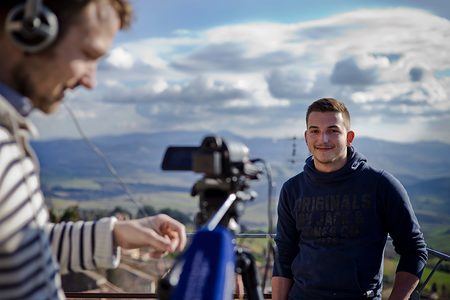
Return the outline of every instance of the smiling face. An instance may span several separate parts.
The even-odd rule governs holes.
[[[52,48],[40,54],[26,56],[12,68],[13,80],[16,90],[31,99],[32,105],[45,113],[52,113],[63,99],[65,91],[81,86],[91,89],[95,86],[95,78],[98,59],[105,54],[110,48],[116,33],[119,29],[120,22],[117,14],[108,1],[92,1],[85,7],[60,41]]]
[[[354,136],[354,132],[347,129],[341,112],[318,112],[314,111],[309,114],[307,122],[307,129],[305,132],[305,138],[308,148],[314,159],[314,165],[317,170],[321,172],[332,172],[338,170],[344,166],[347,160],[347,146],[349,146],[353,140]]]

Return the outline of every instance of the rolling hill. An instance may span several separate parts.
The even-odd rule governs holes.
[[[435,142],[397,143],[367,138],[358,138],[354,143],[355,147],[366,156],[374,167],[386,170],[395,175],[404,184],[410,195],[413,206],[423,227],[432,234],[432,228],[439,227],[441,233],[437,239],[450,237],[450,144]],[[204,136],[212,133],[202,132],[171,131],[147,134],[133,134],[118,136],[103,136],[91,140],[105,155],[132,192],[141,195],[152,195],[153,201],[170,207],[178,204],[158,199],[158,195],[181,195],[185,199],[194,183],[202,175],[191,172],[163,172],[160,167],[166,147],[170,145],[185,146],[199,146]],[[78,139],[60,139],[48,141],[33,141],[32,144],[40,160],[43,190],[47,197],[70,201],[93,202],[111,198],[120,199],[124,197],[124,189],[109,172],[103,160],[89,148],[85,141]],[[309,154],[302,138],[297,140],[296,154],[292,157],[292,139],[246,138],[228,132],[221,132],[216,134],[228,141],[236,141],[247,145],[250,150],[250,158],[262,158],[271,164],[275,186],[273,197],[278,198],[277,190],[285,180],[302,170],[304,160]],[[263,179],[251,183],[252,188],[256,190],[261,197],[249,205],[245,217],[250,225],[266,224],[267,217],[261,211],[267,211],[267,182]],[[196,211],[197,204],[193,200],[189,210]]]

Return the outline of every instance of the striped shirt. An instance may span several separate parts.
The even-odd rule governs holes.
[[[106,218],[91,222],[70,222],[58,224],[48,223],[48,213],[40,187],[39,168],[33,152],[28,143],[27,138],[32,125],[15,110],[13,106],[0,95],[0,299],[64,299],[64,294],[61,288],[60,273],[81,271],[96,268],[112,268],[117,267],[119,260],[119,249],[113,246],[112,229],[116,218]]]

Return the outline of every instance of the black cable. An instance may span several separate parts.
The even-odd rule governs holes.
[[[272,172],[270,164],[263,159],[255,159],[251,162],[260,162],[263,164],[268,183],[268,204],[267,208],[268,218],[268,230],[267,235],[268,241],[266,253],[266,262],[264,270],[263,280],[262,285],[262,290],[264,293],[266,281],[268,277],[268,273],[271,267],[271,254],[273,254],[274,262],[278,263],[277,257],[278,255],[277,248],[273,238],[274,230],[274,224],[273,217],[274,213],[273,209],[274,209],[272,193],[273,195],[273,189]]]

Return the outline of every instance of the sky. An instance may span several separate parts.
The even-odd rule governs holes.
[[[206,130],[212,132],[227,130],[246,137],[266,137],[283,138],[304,135],[306,108],[315,100],[325,97],[333,97],[343,101],[349,109],[356,135],[400,142],[431,141],[450,142],[450,1],[432,0],[363,1],[249,0],[212,1],[208,0],[133,0],[136,13],[132,29],[119,33],[109,54],[100,61],[97,72],[97,87],[94,91],[77,90],[67,95],[65,102],[72,108],[86,135],[90,136],[144,133],[173,130]],[[37,112],[32,117],[40,132],[40,139],[79,138],[78,133],[64,106],[55,115],[45,116]]]

